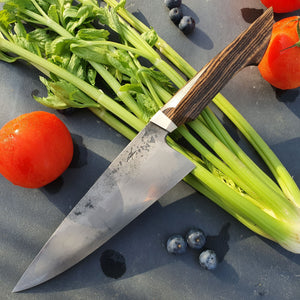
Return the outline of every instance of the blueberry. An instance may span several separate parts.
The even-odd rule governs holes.
[[[213,250],[206,250],[202,252],[201,253],[199,257],[199,262],[202,268],[209,270],[213,270],[216,269],[218,262],[216,254]]]
[[[169,15],[170,19],[172,20],[174,24],[178,25],[183,16],[183,13],[181,8],[179,7],[175,7],[170,10]]]
[[[206,242],[206,236],[204,232],[200,229],[192,229],[190,230],[189,230],[186,236],[187,243],[191,248],[196,249],[202,249]]]
[[[189,34],[194,31],[195,27],[195,20],[190,16],[184,16],[179,23],[178,27],[185,35]]]
[[[180,235],[174,235],[170,236],[167,242],[167,250],[169,253],[176,254],[183,254],[186,250],[187,246],[186,242],[182,236]]]
[[[164,2],[166,6],[170,9],[174,8],[175,7],[180,7],[182,2],[182,0],[165,0]]]

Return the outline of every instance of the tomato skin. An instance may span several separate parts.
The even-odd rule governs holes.
[[[268,8],[272,6],[275,13],[285,13],[294,11],[300,9],[300,0],[261,0],[262,3]]]
[[[299,37],[297,33],[297,29],[298,17],[289,17],[279,21],[274,24],[271,39],[267,49],[261,61],[258,66],[258,68],[263,78],[275,87],[284,90],[298,88],[300,85],[300,47],[294,46],[296,47],[289,48],[299,41]]]
[[[41,111],[35,111],[35,112],[24,114],[10,121],[3,126],[0,131],[0,173],[11,182],[16,185],[28,188],[39,188],[51,182],[60,176],[68,168],[73,156],[73,143],[71,135],[64,123],[53,114]]]

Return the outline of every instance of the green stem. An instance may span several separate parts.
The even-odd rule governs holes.
[[[226,201],[226,199],[221,199],[221,196],[218,194],[212,189],[202,183],[192,174],[188,174],[183,180],[199,192],[215,203],[234,217],[243,224],[253,231],[262,236],[271,240],[274,240],[274,238],[267,234],[260,228],[250,220],[242,217],[237,213],[235,209],[232,208],[225,205]]]
[[[200,117],[195,121],[191,124],[194,124],[200,122],[203,124],[202,119],[209,122],[210,128],[215,128],[215,133],[219,137],[220,141],[226,141],[225,145],[234,152],[237,156],[249,169],[248,171],[253,173],[253,176],[257,176],[261,182],[263,182],[273,189],[275,192],[283,197],[283,194],[279,187],[247,156],[233,140],[223,126],[218,122],[216,117],[211,111],[208,107],[202,112]],[[233,172],[225,165],[218,159],[195,138],[190,134],[186,128],[183,127],[178,129],[178,130],[183,137],[208,160],[225,174],[231,178],[236,184],[242,188],[253,197],[257,199],[257,194],[251,189],[247,183],[250,179],[246,178],[246,181],[242,181],[239,174],[241,170],[237,169],[236,173]],[[155,86],[163,99],[166,103],[171,96],[171,95],[157,85]],[[205,131],[204,131],[196,126],[198,128],[197,133],[201,138],[205,138]],[[215,145],[219,143],[215,138],[213,143],[212,141],[211,146],[214,151],[218,151]],[[207,140],[212,140],[211,138],[207,138]],[[202,129],[205,125],[201,125]]]
[[[137,49],[141,49],[147,53],[145,56],[155,67],[163,73],[179,88],[183,87],[187,81],[167,63],[163,60],[162,60],[160,56],[142,37],[127,24],[121,19],[120,20],[124,37]]]
[[[165,42],[162,38],[158,37],[156,44],[156,46],[162,54],[166,57],[178,68],[187,76],[190,78],[196,74],[196,70],[188,64],[186,62],[176,51]],[[149,32],[149,28],[132,14],[124,8],[120,7],[117,11],[118,14],[138,31],[141,33]],[[109,5],[114,8],[119,4],[116,0],[103,0]]]
[[[91,62],[89,62],[92,66],[100,75],[109,85],[115,93],[124,103],[129,109],[132,112],[140,119],[142,119],[143,115],[143,113],[135,101],[130,95],[129,93],[120,91],[121,86],[114,76],[102,65],[98,63],[89,61]]]
[[[73,38],[73,35],[59,24],[57,23],[46,15],[44,16],[45,15],[42,16],[36,13],[26,9],[20,9],[21,12],[36,21],[40,24],[52,29],[54,31],[58,34],[65,37],[72,38]]]
[[[298,238],[299,231],[299,216],[297,215],[287,220],[275,218],[269,210],[263,210],[252,201],[233,190],[212,174],[205,168],[192,159],[184,150],[171,140],[167,141],[173,148],[193,161],[196,167],[193,171],[184,178],[185,181],[193,186],[197,189],[204,190],[199,186],[204,186],[208,190],[213,192],[217,197],[213,196],[212,199],[218,205],[236,217],[237,216],[245,220],[248,220],[258,228],[257,232],[261,231],[266,236],[270,236],[280,244],[291,251],[299,253],[300,249]],[[213,195],[211,192],[209,196]]]
[[[281,187],[283,191],[290,200],[299,208],[300,206],[300,192],[295,182],[286,169],[273,152],[270,148],[257,133],[254,129],[240,114],[220,93],[215,98],[215,103],[232,121],[239,129],[248,140],[253,146],[265,162]]]
[[[200,153],[224,173],[229,175],[237,185],[244,189],[249,194],[241,193],[239,189],[231,188],[211,172],[200,158],[194,155],[168,137],[167,140],[173,148],[189,158],[194,162],[196,167],[185,179],[190,184],[214,201],[254,231],[262,235],[275,240],[288,249],[292,247],[285,239],[293,239],[298,233],[298,226],[299,215],[292,202],[287,201],[272,180],[267,179],[265,184],[266,175],[258,171],[251,160],[242,153],[238,147],[229,139],[225,130],[210,111],[206,109],[197,120],[190,124],[191,128],[225,161],[223,162],[196,140],[184,126],[178,130],[196,149],[200,149]],[[0,42],[0,49],[7,52],[13,52],[40,69],[48,71],[76,86],[102,106],[98,109],[91,108],[91,111],[108,124],[129,139],[133,139],[137,132],[144,127],[145,123],[137,118],[130,112],[99,90],[56,65],[2,38]],[[244,129],[244,134],[257,149],[270,168],[282,188],[291,200],[299,205],[299,190],[294,182],[275,156],[269,148],[270,153],[264,147],[253,128],[254,134],[245,124],[250,126],[219,94],[213,101],[219,104],[222,110],[228,110],[232,119],[236,120],[238,127]],[[174,70],[171,66],[161,59],[160,55],[131,27],[125,22],[126,18],[120,19],[120,28],[121,35],[131,46],[110,42],[97,43],[102,45],[116,47],[144,57],[169,78],[179,88],[185,84],[185,79]],[[190,78],[197,72],[169,46],[159,38],[156,44],[158,49]],[[57,23],[45,15],[43,11],[36,7],[42,15],[22,9],[21,14],[25,14],[35,22],[46,26],[62,36],[69,38],[74,36]],[[112,88],[134,114],[139,115],[133,99],[118,93],[120,85],[117,81],[110,81],[111,74],[100,64],[91,63],[92,66],[110,82]],[[167,102],[170,98],[169,92],[163,92],[161,86],[150,77],[143,80],[150,92],[158,95],[163,102]],[[120,6],[117,11],[120,15],[122,11],[133,20],[131,24],[141,32],[150,30]],[[113,7],[117,7],[119,3],[114,0],[105,0],[105,2]],[[96,1],[83,0],[82,3],[96,5]],[[299,242],[293,246],[299,251]],[[298,200],[292,200],[296,196]]]
[[[186,127],[180,127],[177,129],[180,133],[198,152],[206,159],[210,162],[219,170],[224,174],[230,178],[237,186],[241,188],[254,198],[254,199],[257,198],[257,194],[242,180],[240,176],[235,173],[223,162],[213,154],[205,147],[190,133]],[[231,185],[233,188],[237,188],[235,187]]]
[[[284,218],[289,218],[291,214],[293,216],[298,215],[298,214],[291,202],[286,201],[286,198],[277,193],[258,178],[243,163],[222,143],[198,120],[196,120],[189,123],[189,126],[203,138],[204,140],[230,167],[235,173],[237,175],[254,191],[255,191],[261,203],[264,203],[274,210],[275,214]]]
[[[88,109],[99,118],[103,121],[109,126],[114,129],[128,139],[131,140],[136,136],[136,132],[131,129],[123,123],[121,122],[112,115],[105,110],[106,109],[92,108],[92,107]]]
[[[202,114],[210,129],[214,129],[213,131],[216,136],[248,167],[261,181],[267,184],[276,192],[282,195],[284,194],[277,184],[258,167],[245,153],[232,138],[229,134],[225,129],[217,118],[207,106]]]
[[[186,82],[171,66],[161,59],[160,55],[131,27],[122,19],[120,17],[119,20],[123,37],[137,49],[134,51],[142,51],[144,57],[148,59],[152,64],[169,77],[169,78],[177,87],[181,88]],[[94,2],[86,0],[88,1],[81,1],[86,4],[93,5],[96,9],[99,8]],[[119,4],[116,2],[111,5],[114,8]]]
[[[138,76],[143,78],[142,79],[145,83],[149,91],[152,98],[156,104],[158,109],[160,109],[163,105],[154,87],[155,84],[157,84],[155,80],[154,80],[144,72],[144,69],[140,63],[137,58],[133,58],[134,62],[138,68],[137,75],[140,75]]]
[[[85,48],[87,48],[93,46],[110,46],[123,50],[137,54],[149,60],[153,59],[152,58],[147,52],[148,51],[144,51],[141,49],[139,49],[122,44],[116,42],[108,41],[82,41],[78,44],[76,44],[76,47]]]
[[[43,10],[38,4],[35,0],[31,0],[31,1],[34,5],[35,7],[44,18],[48,18],[47,14],[43,11]]]
[[[38,65],[59,77],[69,82],[78,88],[104,107],[108,110],[138,131],[139,131],[143,128],[145,124],[131,113],[112,99],[106,95],[100,90],[94,87],[62,68],[26,50],[19,46],[1,38],[0,39],[0,49],[5,52],[13,52],[17,55],[21,57],[25,60],[36,65]]]
[[[220,197],[219,203],[224,209],[228,210],[227,207],[231,210],[240,215],[244,218],[249,219],[265,232],[276,239],[280,240],[290,232],[290,228],[285,228],[293,225],[288,225],[288,223],[296,222],[297,218],[285,220],[289,222],[283,222],[283,220],[275,218],[271,215],[270,215],[247,199],[240,196],[233,190],[228,187],[223,183],[213,176],[212,177],[211,173],[204,168],[194,168],[193,174],[204,184],[210,187],[213,187],[214,191],[216,191]],[[223,200],[224,198],[225,202]]]
[[[140,119],[142,119],[142,113],[138,106],[132,98],[128,93],[120,92],[119,90],[120,86],[115,78],[101,65],[95,62],[89,61],[89,62],[102,77],[110,86],[116,93],[130,110]],[[73,35],[46,15],[41,8],[39,10],[42,15],[42,17],[35,13],[28,10],[23,10],[23,14],[24,13],[37,21],[42,24],[50,28],[58,34],[64,37],[73,38]],[[115,46],[122,46],[121,44],[109,42],[107,43],[112,44]],[[123,49],[128,51],[131,50],[131,51],[136,49],[128,46],[128,49]],[[89,46],[88,42],[84,41],[83,44]],[[97,43],[101,45],[101,42]],[[94,43],[96,42],[89,42]]]
[[[220,93],[213,101],[236,125],[249,141],[256,149],[271,170],[279,184],[288,198],[292,201],[299,207],[300,205],[300,191],[293,179],[275,155],[264,142],[258,134],[251,128],[247,125],[245,130],[243,130],[242,126],[245,122],[244,118],[235,110]],[[185,74],[190,78],[196,74],[196,70],[194,69],[164,41],[159,36],[156,47]],[[149,28],[141,22],[125,9],[120,6],[116,12],[137,30],[142,33],[149,31]],[[116,0],[103,0],[108,4],[114,8],[119,4]],[[247,134],[247,130],[251,129],[251,134]]]

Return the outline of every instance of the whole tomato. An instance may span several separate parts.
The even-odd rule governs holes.
[[[272,6],[275,13],[285,13],[294,11],[300,9],[300,0],[261,0],[262,3],[268,8]]]
[[[273,86],[283,90],[296,88],[300,86],[300,41],[299,43],[300,35],[300,17],[289,17],[279,21],[274,24],[269,45],[261,61],[258,66],[260,72],[263,78],[269,82]]]
[[[41,111],[36,111],[30,113],[24,114],[10,121],[3,126],[0,131],[0,173],[6,178],[14,184],[28,188],[39,188],[51,182],[60,176],[68,168],[73,156],[73,142],[69,131],[62,121],[53,114]]]

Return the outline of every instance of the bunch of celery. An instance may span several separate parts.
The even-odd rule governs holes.
[[[197,72],[151,29],[143,24],[125,9],[125,1],[105,0],[106,5],[100,6],[96,0],[83,0],[75,2],[70,0],[1,0],[5,3],[0,15],[0,59],[10,63],[20,59],[25,60],[40,70],[47,77],[40,77],[49,92],[47,98],[35,97],[40,103],[55,109],[64,109],[69,107],[88,108],[102,120],[129,139],[133,139],[137,132],[141,130],[155,112],[161,108],[186,81],[162,56],[166,57],[189,79]],[[216,106],[225,113],[249,141],[268,166],[273,175],[273,179],[263,172],[242,150],[234,141],[210,108],[206,107],[196,120],[179,128],[168,139],[168,143],[175,149],[193,161],[196,167],[184,180],[228,212],[253,231],[278,243],[290,251],[300,253],[300,192],[295,182],[272,151],[250,125],[222,95],[218,94],[213,101]],[[105,92],[97,87],[99,81],[109,89]]]

